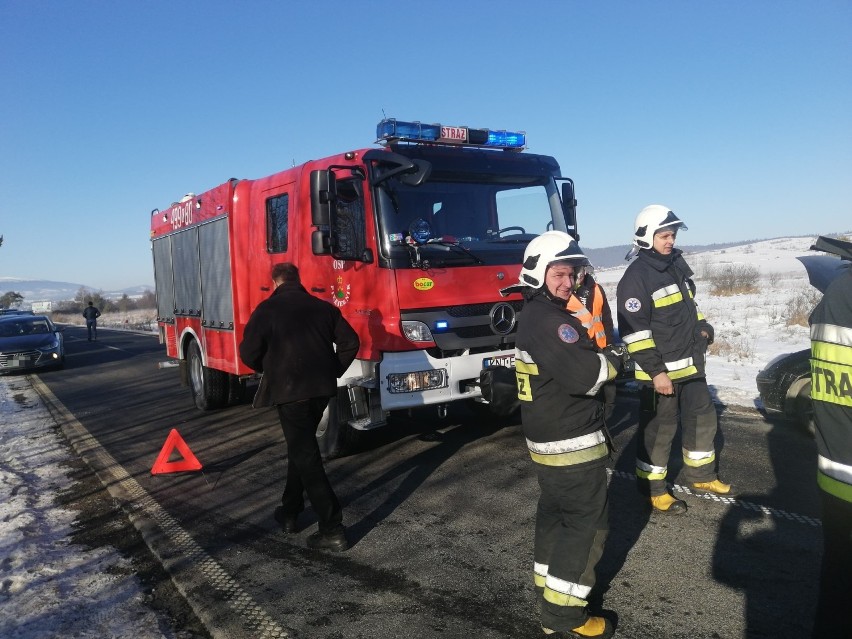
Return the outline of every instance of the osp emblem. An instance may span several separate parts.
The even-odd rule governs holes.
[[[510,333],[515,326],[517,318],[514,308],[509,303],[498,303],[492,309],[490,313],[490,324],[491,328],[494,333],[504,335]]]
[[[332,303],[338,307],[344,307],[349,301],[351,293],[351,285],[343,280],[342,276],[338,275],[332,287],[333,296]]]

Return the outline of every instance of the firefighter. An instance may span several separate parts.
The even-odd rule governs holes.
[[[818,459],[817,482],[821,493],[824,547],[816,618],[813,638],[852,637],[852,526],[852,267],[829,284],[822,299],[810,316],[811,356],[811,395],[815,422]]]
[[[636,468],[639,491],[648,496],[654,511],[675,514],[685,513],[688,505],[668,492],[666,481],[671,446],[677,431],[679,416],[682,428],[682,449],[685,478],[696,492],[733,496],[732,486],[717,477],[714,441],[717,430],[717,417],[705,376],[706,347],[714,341],[714,331],[694,302],[695,286],[691,278],[693,274],[679,250],[674,247],[678,231],[687,227],[669,208],[661,205],[650,205],[641,210],[635,221],[633,247],[628,255],[638,254],[636,260],[629,265],[617,287],[617,317],[619,332],[635,362],[635,378],[641,382],[639,432]]]
[[[504,295],[521,291],[525,300],[516,340],[516,374],[523,430],[541,490],[537,510],[534,547],[534,582],[541,596],[541,623],[544,633],[556,637],[611,637],[614,629],[606,618],[590,615],[586,608],[588,595],[595,582],[595,566],[599,560],[608,531],[608,507],[606,466],[610,448],[603,417],[604,409],[599,390],[604,383],[615,378],[624,362],[616,347],[598,348],[583,325],[566,307],[575,288],[575,278],[588,262],[575,241],[565,232],[548,232],[532,240],[526,249],[518,283],[500,291]]]

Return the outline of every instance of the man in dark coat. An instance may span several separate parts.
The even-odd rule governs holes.
[[[258,305],[246,325],[239,349],[242,361],[251,368],[263,374],[254,405],[277,407],[288,450],[287,478],[281,506],[274,512],[285,533],[297,532],[297,516],[304,508],[305,491],[319,519],[319,530],[307,538],[309,547],[338,551],[349,548],[342,522],[342,509],[326,475],[316,437],[316,431],[328,402],[337,392],[337,378],[343,375],[355,358],[360,345],[358,336],[336,307],[309,294],[301,284],[297,267],[289,262],[273,266],[272,275],[276,288],[269,298]]]
[[[94,306],[92,301],[89,301],[87,306],[82,313],[86,321],[88,336],[88,341],[92,341],[92,339],[97,339],[97,319],[101,314],[99,310]]]

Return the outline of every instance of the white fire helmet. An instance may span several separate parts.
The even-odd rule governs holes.
[[[524,255],[524,259],[517,284],[501,289],[500,293],[504,296],[521,291],[526,288],[538,289],[544,286],[547,267],[554,262],[566,262],[578,268],[589,266],[589,261],[583,253],[577,242],[568,233],[553,230],[543,233],[535,238],[527,245]]]
[[[671,227],[675,230],[688,230],[686,226],[667,206],[655,204],[644,207],[638,214],[635,221],[633,245],[641,249],[652,249],[654,234],[662,228]]]

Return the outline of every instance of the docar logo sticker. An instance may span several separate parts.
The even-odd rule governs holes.
[[[413,282],[414,288],[421,291],[426,291],[431,289],[434,285],[434,281],[427,277],[422,277],[424,278],[419,278]]]

